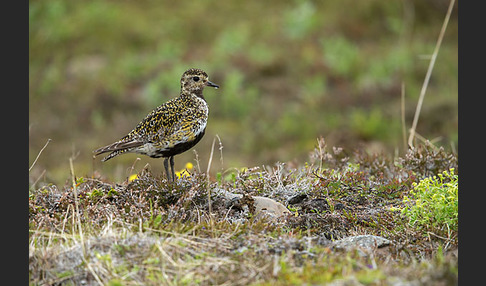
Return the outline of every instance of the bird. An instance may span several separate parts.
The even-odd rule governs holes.
[[[203,95],[203,89],[208,86],[218,89],[219,85],[209,81],[209,77],[207,73],[201,69],[195,68],[190,68],[182,74],[180,82],[181,87],[179,96],[170,100],[154,109],[131,131],[125,136],[113,143],[97,149],[93,151],[95,157],[103,153],[112,152],[101,160],[103,162],[122,154],[129,153],[143,154],[152,158],[164,158],[164,166],[168,181],[175,182],[174,163],[174,156],[182,153],[194,147],[204,136],[207,124],[209,112],[209,107]],[[172,174],[169,174],[169,162]]]

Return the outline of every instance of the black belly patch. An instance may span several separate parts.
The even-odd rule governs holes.
[[[171,157],[177,155],[186,151],[190,149],[194,146],[201,140],[205,133],[204,129],[201,133],[196,136],[194,140],[181,143],[175,145],[171,148],[167,150],[158,150],[153,154],[150,155],[150,157],[154,158],[167,157]]]

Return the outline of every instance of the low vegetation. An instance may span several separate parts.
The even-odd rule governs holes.
[[[372,154],[362,151],[349,152],[342,148],[329,148],[322,137],[306,163],[293,168],[287,164],[228,170],[214,175],[201,172],[197,160],[193,168],[171,185],[161,174],[155,174],[147,167],[122,183],[109,182],[100,177],[74,177],[64,186],[48,185],[31,191],[29,197],[29,272],[31,285],[49,284],[54,285],[221,285],[281,285],[320,284],[329,282],[371,285],[389,285],[409,282],[430,285],[457,284],[457,192],[458,176],[457,155],[431,145],[421,145],[407,153],[403,158]],[[279,217],[257,217],[250,206],[242,207],[222,196],[220,190],[242,194],[249,197],[257,195],[271,198],[283,204],[291,211],[290,215]],[[367,254],[360,253],[359,249],[347,251],[333,247],[333,241],[356,235],[376,235],[390,240],[391,244]]]
[[[449,171],[445,171],[435,176],[425,178],[418,183],[413,183],[413,189],[409,192],[411,197],[405,196],[404,203],[410,203],[410,205],[403,208],[402,213],[409,218],[409,224],[415,227],[419,230],[426,231],[430,229],[441,232],[435,234],[450,236],[450,232],[457,232],[458,220],[458,176],[453,168]]]

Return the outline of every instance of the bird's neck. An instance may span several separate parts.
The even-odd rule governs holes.
[[[196,89],[198,90],[194,90],[190,92],[189,92],[182,90],[181,93],[181,97],[189,97],[187,98],[194,97],[192,96],[198,97],[204,100],[206,100],[205,99],[203,95],[202,89]]]

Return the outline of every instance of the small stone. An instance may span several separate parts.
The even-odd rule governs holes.
[[[292,205],[300,203],[307,198],[307,195],[305,194],[300,194],[296,195],[292,197],[288,200],[288,204]]]
[[[224,196],[224,197],[230,201],[226,205],[235,209],[239,210],[243,210],[246,208],[258,218],[265,216],[273,218],[277,218],[291,213],[284,205],[270,198],[258,196],[245,196],[241,194],[234,194],[226,191],[222,189],[215,189],[216,192]]]
[[[302,206],[302,211],[305,212],[309,213],[310,212],[327,212],[325,211],[329,210],[329,206],[327,200],[323,198],[317,198],[309,201],[304,202]]]
[[[333,247],[337,249],[342,249],[348,251],[355,249],[357,249],[360,255],[364,256],[369,254],[379,248],[385,247],[390,245],[391,241],[382,237],[378,236],[370,235],[360,235],[356,236],[352,236],[341,239],[333,242]]]
[[[257,215],[262,212],[264,212],[272,215],[276,217],[279,217],[284,215],[291,214],[291,212],[282,204],[272,199],[265,197],[253,196],[254,201],[255,211],[256,215]]]
[[[344,205],[341,203],[337,203],[334,205],[334,209],[337,210],[342,210],[344,209]]]

